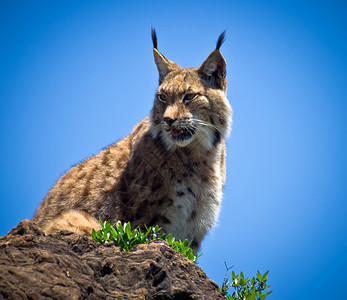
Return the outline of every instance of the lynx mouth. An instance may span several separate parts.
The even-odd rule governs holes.
[[[180,128],[172,128],[171,131],[171,133],[173,140],[178,141],[176,142],[185,141],[191,139],[194,133],[194,131],[193,130],[189,130]]]

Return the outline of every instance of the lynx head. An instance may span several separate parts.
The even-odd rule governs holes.
[[[151,116],[151,133],[154,138],[159,137],[164,143],[167,149],[173,151],[179,147],[187,147],[191,149],[201,146],[209,150],[218,145],[228,134],[231,123],[231,117],[232,111],[226,96],[227,83],[226,78],[226,62],[219,49],[224,41],[225,33],[223,32],[218,39],[216,48],[201,65],[198,69],[194,68],[182,68],[175,63],[164,57],[157,49],[157,38],[155,30],[152,28],[152,34],[154,58],[159,72],[159,86],[157,90]]]

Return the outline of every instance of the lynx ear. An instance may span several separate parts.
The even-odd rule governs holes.
[[[225,91],[227,86],[226,77],[226,62],[223,56],[219,50],[220,46],[221,46],[225,39],[225,31],[219,37],[217,42],[216,49],[211,53],[198,70],[199,73],[203,78],[207,80],[213,85]]]
[[[153,48],[154,59],[158,69],[159,73],[159,84],[161,84],[166,76],[167,74],[176,69],[180,68],[177,64],[171,61],[166,58],[158,51],[157,46],[157,38],[156,34],[155,29],[152,28],[152,38],[153,44],[154,50]]]

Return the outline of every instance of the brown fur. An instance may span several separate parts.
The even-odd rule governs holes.
[[[132,226],[159,225],[164,232],[171,233],[178,239],[193,239],[193,249],[197,251],[204,236],[217,220],[220,208],[225,177],[225,140],[231,124],[231,109],[226,98],[226,63],[219,49],[214,50],[199,69],[182,68],[167,59],[158,51],[156,33],[152,31],[154,57],[159,73],[159,87],[157,91],[151,115],[138,124],[130,135],[92,157],[73,167],[58,180],[39,207],[33,219],[48,233],[63,230],[90,233],[91,228],[99,226],[97,220],[130,221]],[[218,39],[217,48],[224,41],[224,34]]]

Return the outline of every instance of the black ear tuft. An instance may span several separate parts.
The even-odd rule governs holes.
[[[219,49],[224,42],[226,38],[225,35],[225,31],[223,31],[219,37],[216,45],[216,50],[220,50]]]
[[[152,27],[151,32],[152,36],[153,46],[156,50],[157,48],[157,37],[155,29]]]

